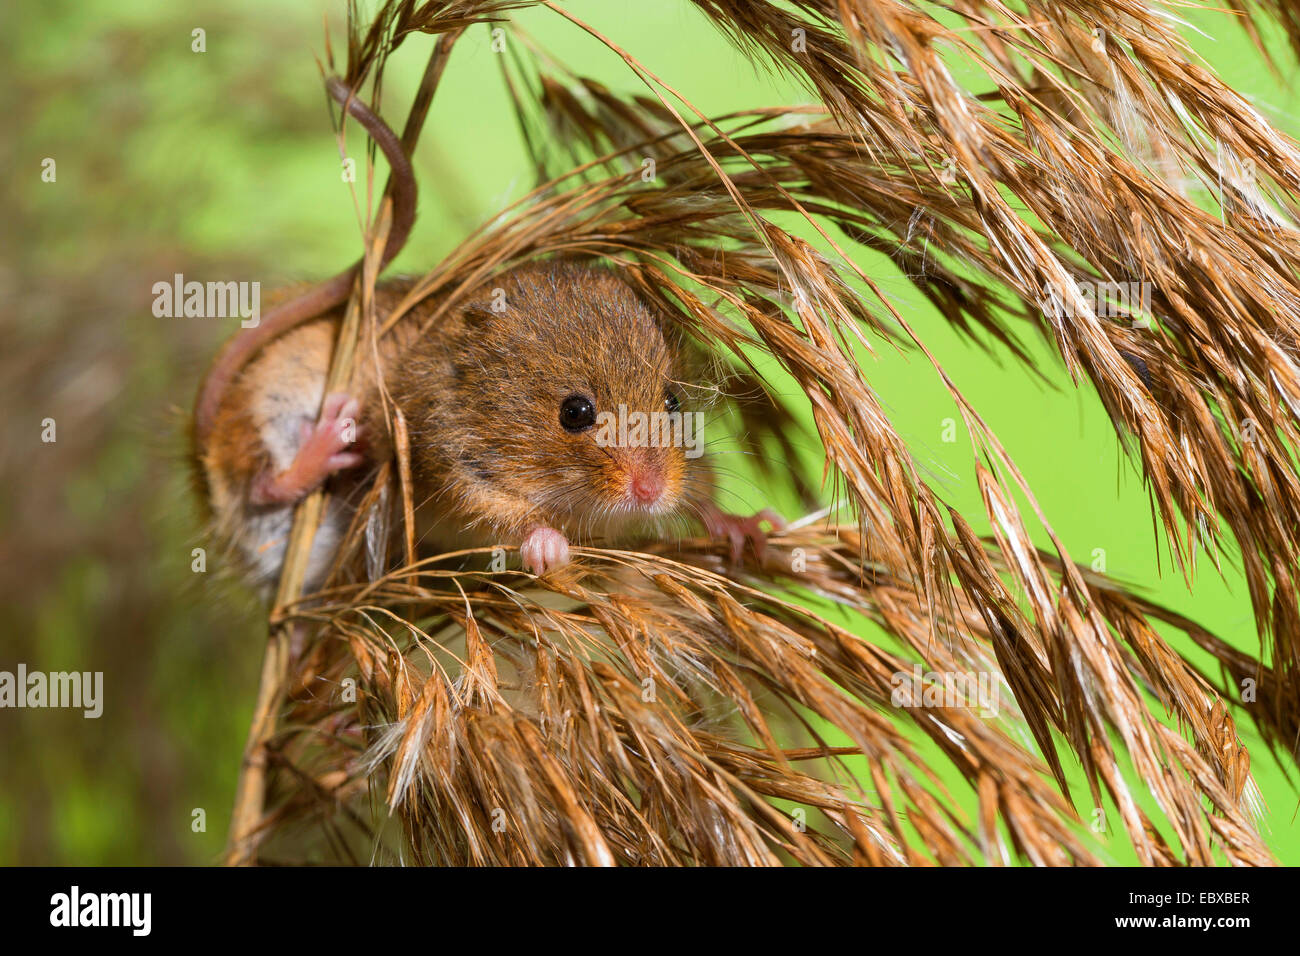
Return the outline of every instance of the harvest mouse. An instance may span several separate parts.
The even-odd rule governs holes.
[[[761,552],[764,520],[779,530],[782,519],[768,510],[744,519],[717,508],[710,469],[689,447],[692,410],[684,383],[689,372],[663,318],[611,269],[563,260],[521,266],[501,275],[417,335],[434,302],[417,307],[383,341],[379,358],[388,392],[407,423],[418,528],[425,552],[504,544],[519,546],[525,569],[541,574],[568,563],[570,543],[616,543],[674,517],[696,518],[711,535],[729,537],[735,559],[749,540]],[[324,395],[325,380],[339,317],[338,309],[276,338],[236,375],[218,401],[195,450],[219,537],[234,545],[255,582],[272,585],[279,574],[296,501],[329,479],[334,493],[312,546],[306,587],[319,586],[354,515],[348,493],[360,487],[372,468],[392,454],[382,403],[371,370],[359,375],[349,395]],[[383,314],[401,300],[411,283],[397,279],[378,286],[376,306]]]
[[[420,336],[412,334],[434,303],[415,308],[380,344],[384,378],[408,425],[420,523],[427,547],[455,548],[518,541],[526,568],[540,573],[567,563],[569,540],[617,542],[627,530],[673,515],[697,516],[712,535],[729,537],[736,560],[747,540],[763,546],[762,521],[779,529],[782,520],[768,510],[746,519],[716,508],[709,469],[678,443],[638,443],[638,432],[615,428],[612,439],[597,419],[612,414],[681,416],[680,353],[665,336],[662,319],[612,272],[573,262],[519,267]],[[361,362],[351,396],[322,394],[342,308],[360,268],[359,264],[278,304],[257,327],[237,333],[218,354],[201,386],[194,413],[194,460],[217,537],[235,547],[254,582],[270,588],[279,576],[296,501],[332,477],[333,491],[312,546],[305,586],[311,591],[323,581],[353,515],[349,494],[361,489],[370,469],[392,455],[372,363]],[[417,192],[413,171],[398,136],[337,77],[329,77],[326,90],[381,148],[391,168],[392,229],[379,268],[396,257],[412,227]],[[378,286],[376,307],[390,313],[411,286],[400,279]]]

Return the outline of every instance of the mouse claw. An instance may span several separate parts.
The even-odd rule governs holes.
[[[703,516],[706,529],[712,538],[729,538],[731,545],[731,559],[733,564],[740,564],[746,542],[750,543],[760,564],[764,561],[768,534],[783,530],[786,525],[784,518],[771,509],[764,509],[749,517],[727,513],[715,508],[707,508]],[[762,526],[765,521],[771,526],[771,532],[764,531]]]
[[[561,532],[546,526],[539,526],[528,533],[520,547],[520,551],[525,569],[539,576],[568,563],[570,558],[568,541]]]

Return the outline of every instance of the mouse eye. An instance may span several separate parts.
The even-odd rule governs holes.
[[[670,414],[680,410],[680,401],[677,394],[670,390],[665,392],[665,408]]]
[[[562,401],[560,408],[560,423],[565,430],[574,433],[580,432],[594,425],[596,420],[596,412],[595,407],[591,400],[581,394],[573,394]]]

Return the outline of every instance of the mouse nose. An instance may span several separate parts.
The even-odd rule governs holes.
[[[637,503],[648,506],[656,503],[663,493],[665,484],[663,476],[657,469],[649,468],[641,468],[632,472],[629,478],[628,490],[630,495]]]

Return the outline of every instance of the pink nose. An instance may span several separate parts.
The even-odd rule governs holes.
[[[638,470],[631,475],[629,483],[629,491],[632,498],[640,504],[650,505],[656,502],[662,494],[664,489],[664,481],[662,475],[653,470]]]

